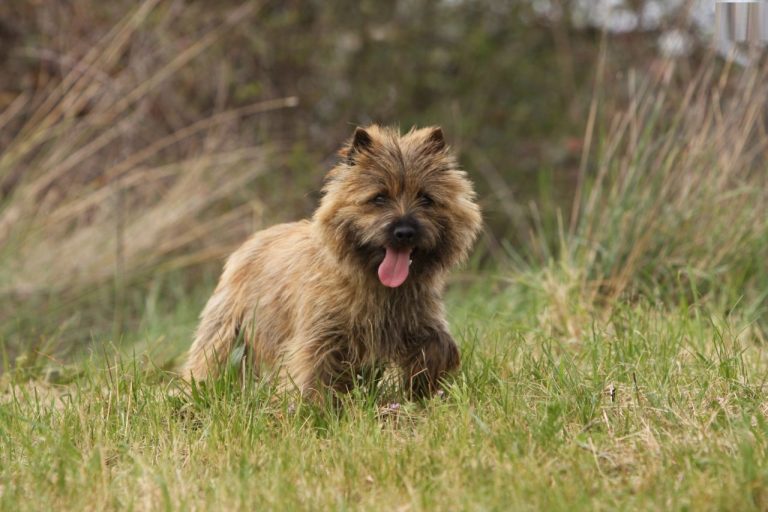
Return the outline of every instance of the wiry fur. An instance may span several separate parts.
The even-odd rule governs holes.
[[[239,335],[245,340],[249,357],[256,367],[280,368],[279,375],[285,384],[293,383],[304,392],[326,388],[348,390],[357,375],[390,363],[402,369],[406,389],[417,396],[434,392],[440,378],[459,366],[459,352],[449,332],[441,297],[447,270],[465,260],[480,228],[481,218],[471,185],[444,142],[440,128],[415,129],[401,136],[397,130],[375,126],[359,129],[340,153],[343,161],[328,173],[320,206],[311,220],[278,225],[255,234],[227,260],[221,280],[201,315],[200,323],[183,372],[198,381],[218,374],[230,354]],[[399,288],[386,288],[377,278],[377,266],[382,262],[393,224],[406,216],[420,228],[409,276]]]

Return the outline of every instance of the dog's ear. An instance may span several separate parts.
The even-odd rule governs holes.
[[[364,129],[360,127],[357,127],[354,133],[352,143],[352,149],[359,151],[370,147],[372,143],[372,139],[369,133]]]
[[[357,126],[349,144],[340,150],[339,154],[344,158],[345,158],[348,164],[354,164],[356,156],[371,147],[373,141],[369,133],[363,128]]]
[[[428,144],[430,148],[433,152],[438,152],[443,150],[446,146],[443,131],[441,127],[433,127],[430,132],[426,139],[426,144]]]

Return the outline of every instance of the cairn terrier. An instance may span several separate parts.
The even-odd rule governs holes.
[[[247,361],[257,370],[271,367],[284,387],[296,386],[302,393],[349,390],[360,375],[379,375],[382,367],[398,368],[406,393],[415,398],[434,394],[442,378],[460,366],[458,347],[449,333],[442,297],[447,271],[465,260],[481,227],[481,215],[470,180],[459,167],[438,126],[412,130],[401,136],[399,130],[375,125],[356,129],[350,141],[340,150],[341,162],[326,175],[321,202],[311,220],[276,225],[255,234],[229,257],[215,291],[205,307],[183,373],[197,381],[216,376],[226,364],[238,339],[244,341]]]

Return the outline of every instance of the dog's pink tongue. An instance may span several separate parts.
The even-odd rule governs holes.
[[[386,253],[384,259],[378,269],[378,275],[381,283],[388,287],[398,287],[408,278],[411,249],[397,250],[390,247],[386,247]]]

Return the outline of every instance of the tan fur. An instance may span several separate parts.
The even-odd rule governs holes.
[[[199,381],[219,374],[240,335],[246,342],[247,356],[256,368],[275,368],[284,385],[294,384],[303,392],[329,388],[348,390],[358,373],[390,364],[402,369],[406,390],[420,396],[434,392],[440,379],[459,366],[459,352],[449,332],[441,297],[447,270],[464,261],[480,229],[481,218],[471,185],[443,141],[441,129],[432,127],[411,131],[401,136],[395,129],[373,126],[357,130],[352,140],[339,152],[344,160],[328,173],[321,203],[311,220],[278,225],[256,233],[228,259],[216,290],[205,307],[183,374]],[[406,217],[418,225],[418,237],[409,276],[399,288],[386,288],[376,275],[395,222]],[[379,194],[386,200],[372,200]]]

